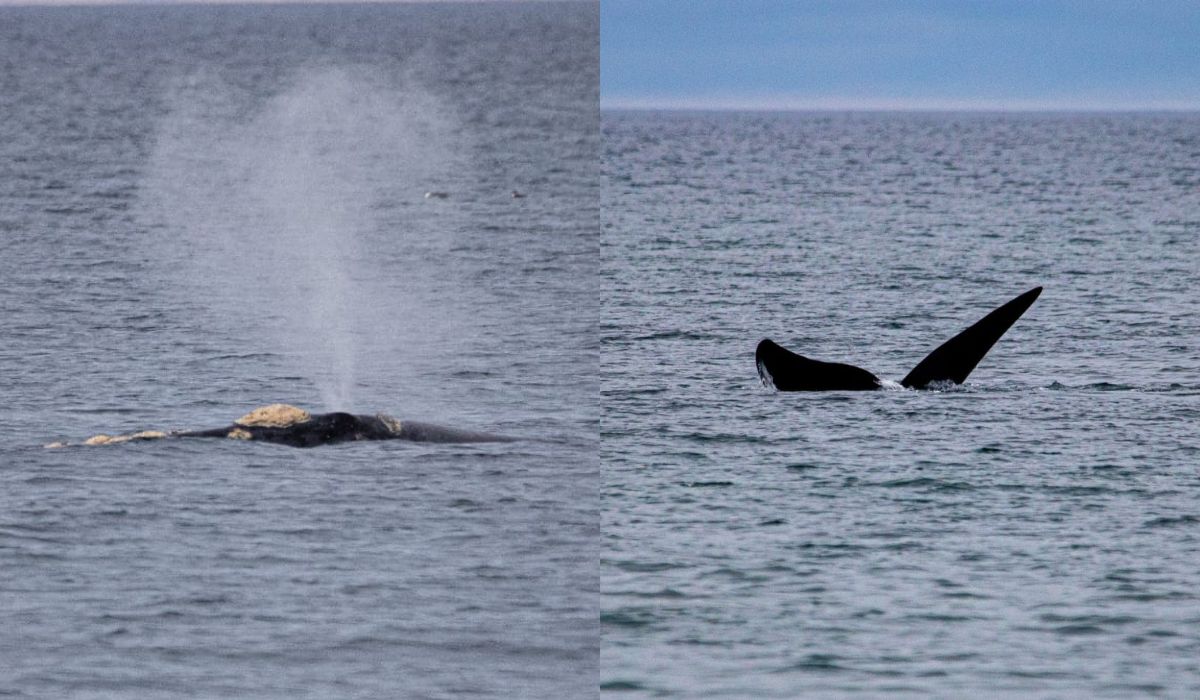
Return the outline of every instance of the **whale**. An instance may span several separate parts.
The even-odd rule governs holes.
[[[397,419],[385,414],[366,415],[337,412],[315,415],[289,404],[271,404],[254,410],[227,426],[209,429],[174,431],[148,430],[116,435],[96,435],[84,441],[84,445],[108,445],[136,441],[182,438],[215,438],[266,442],[304,448],[355,441],[382,440],[402,440],[414,442],[457,443],[511,442],[511,437],[420,422]],[[68,443],[52,443],[46,447],[65,447]]]
[[[1021,294],[995,309],[978,321],[932,351],[901,380],[900,385],[906,388],[923,389],[962,384],[992,347],[1032,305],[1043,290],[1040,286]],[[812,359],[789,350],[765,337],[756,347],[755,358],[760,379],[765,386],[786,392],[813,391],[865,391],[885,388],[885,382],[869,371],[853,365]]]

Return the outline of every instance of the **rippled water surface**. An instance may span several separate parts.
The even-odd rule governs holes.
[[[604,118],[603,271],[610,293],[602,312],[602,689],[637,696],[724,697],[899,695],[1066,697],[1194,696],[1200,689],[1200,361],[1197,289],[1200,278],[1200,120],[1194,115],[740,115],[605,113]],[[777,394],[760,386],[752,357],[763,336],[816,359],[850,362],[897,381],[933,348],[1011,297],[1039,284],[1046,290],[961,387],[942,392]]]
[[[595,692],[597,655],[598,447],[598,30],[595,4],[0,8],[0,525],[0,695],[20,697],[548,697],[577,697]],[[517,436],[518,442],[486,445],[349,444],[308,450],[254,443],[182,441],[46,450],[44,443],[135,429],[221,427],[255,406],[278,402],[408,418]]]

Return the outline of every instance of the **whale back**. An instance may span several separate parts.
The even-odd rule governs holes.
[[[360,440],[397,440],[446,443],[495,442],[510,442],[516,438],[425,423],[398,420],[386,414],[364,415],[336,412],[315,415],[288,404],[273,404],[261,407],[243,416],[230,426],[192,431],[145,431],[123,435],[97,435],[85,441],[85,445],[106,445],[134,441],[168,438],[218,438],[266,442],[299,447],[308,447]],[[66,442],[55,442],[46,447],[66,447]]]

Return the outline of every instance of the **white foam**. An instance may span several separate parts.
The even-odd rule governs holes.
[[[774,390],[776,389],[773,379],[773,377],[762,362],[758,362],[757,365],[761,380],[764,387]]]

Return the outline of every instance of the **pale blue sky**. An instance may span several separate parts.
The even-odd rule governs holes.
[[[1200,0],[660,0],[603,0],[601,4],[601,101],[603,107],[734,108],[1200,109]]]

